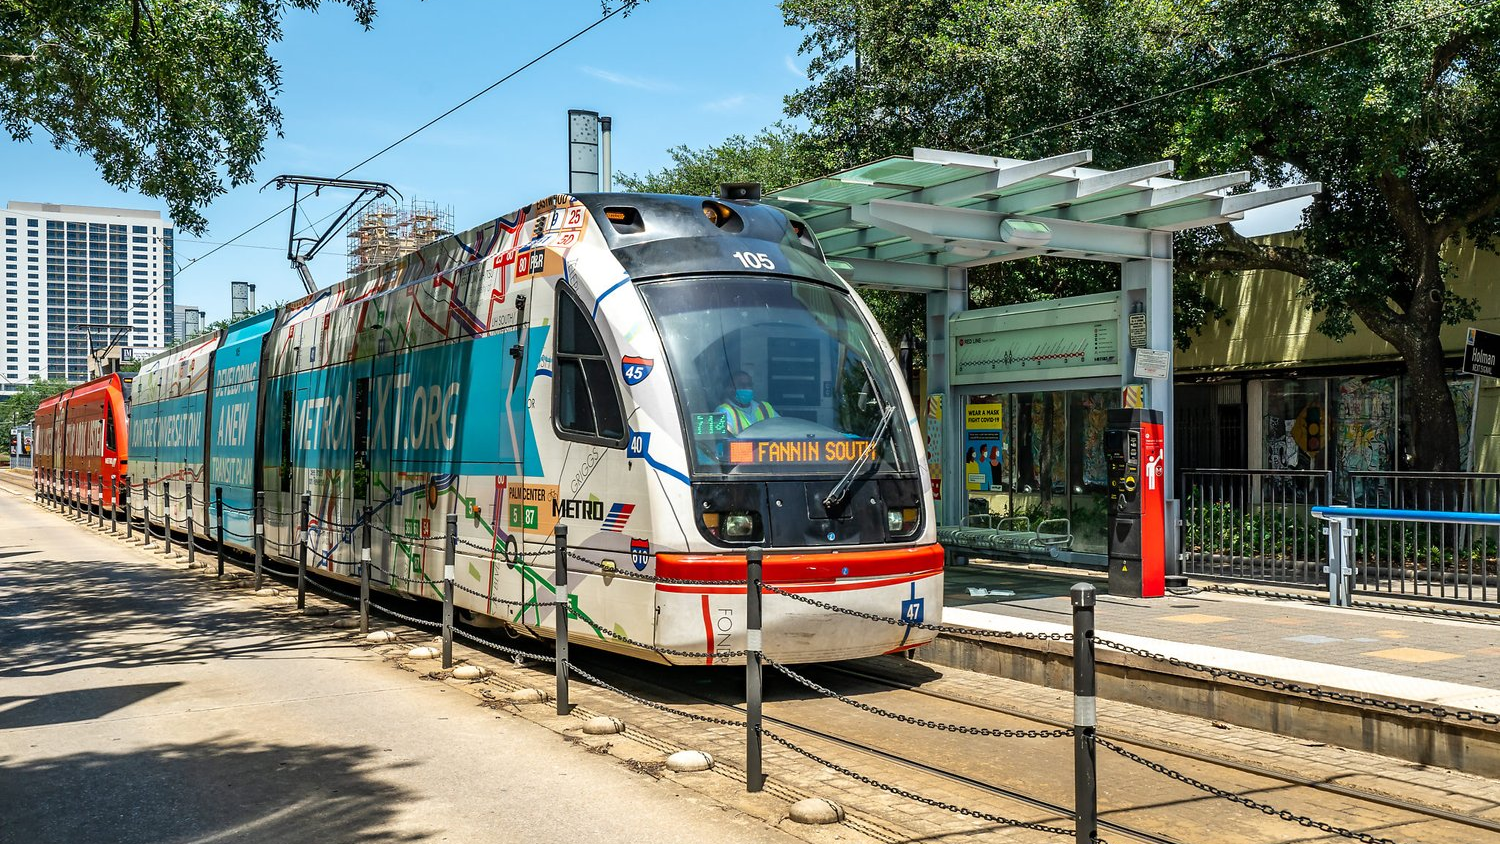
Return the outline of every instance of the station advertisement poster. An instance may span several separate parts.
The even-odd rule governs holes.
[[[1003,436],[1003,403],[971,403],[966,406],[965,421],[965,444],[966,488],[970,491],[988,491],[996,488],[1001,471]]]
[[[942,463],[941,459],[942,449],[942,394],[935,393],[928,396],[926,404],[925,433],[926,459],[929,469],[934,501],[941,499]]]

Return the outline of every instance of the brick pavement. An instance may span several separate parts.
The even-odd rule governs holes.
[[[1338,686],[1342,677],[1377,680],[1358,671],[1384,675],[1382,689],[1415,699],[1441,701],[1485,711],[1500,711],[1500,609],[1492,622],[1436,617],[1360,608],[1336,608],[1303,600],[1270,598],[1206,591],[1155,599],[1109,597],[1105,582],[1096,573],[996,564],[981,564],[948,571],[948,619],[974,619],[965,610],[1024,622],[1033,627],[1071,624],[1071,610],[1066,590],[1073,581],[1091,582],[1100,590],[1095,619],[1099,635],[1121,634],[1200,648],[1216,648],[1265,658],[1253,660],[1258,673],[1302,680],[1276,670],[1294,667],[1277,660],[1296,660],[1316,667],[1314,681]],[[1014,595],[970,595],[969,589],[1010,591]]]

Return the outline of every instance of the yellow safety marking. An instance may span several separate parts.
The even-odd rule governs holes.
[[[1207,624],[1232,621],[1232,618],[1214,615],[1198,613],[1190,613],[1163,617],[1158,620],[1173,621],[1189,624]]]
[[[1383,630],[1376,633],[1380,638],[1391,639],[1403,639],[1407,638],[1407,632],[1396,630]]]
[[[1411,663],[1428,663],[1460,658],[1460,655],[1423,649],[1403,647],[1365,653],[1362,655]]]

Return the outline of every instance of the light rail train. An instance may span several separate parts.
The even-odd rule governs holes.
[[[214,495],[223,494],[226,543],[250,548],[254,493],[265,492],[267,552],[287,558],[296,543],[301,499],[310,496],[309,568],[328,577],[357,578],[362,514],[374,525],[371,574],[375,587],[414,597],[442,598],[445,517],[458,514],[457,605],[466,620],[546,638],[553,634],[553,536],[559,524],[568,528],[571,641],[677,664],[742,664],[745,641],[745,551],[755,545],[765,549],[764,580],[788,592],[908,622],[934,622],[941,608],[943,566],[912,402],[894,372],[895,357],[858,295],[829,267],[804,222],[759,202],[638,194],[582,194],[549,198],[149,360],[136,376],[128,432],[135,509],[182,528],[189,491],[199,533],[215,536]],[[764,597],[764,648],[776,660],[803,662],[853,658],[913,648],[933,638],[929,631],[832,613],[772,592]]]
[[[41,402],[33,418],[33,479],[39,489],[45,486],[63,499],[83,506],[114,508],[118,491],[123,489],[128,457],[126,422],[131,396],[132,376],[115,373],[103,376],[68,389]]]

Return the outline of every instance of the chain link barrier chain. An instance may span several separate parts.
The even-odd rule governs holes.
[[[678,650],[637,641],[602,627],[589,618],[580,618],[587,624],[599,633],[621,642],[640,648],[663,654],[701,660],[747,657],[750,652],[746,650],[709,652],[695,652]]]
[[[472,595],[479,598],[506,606],[521,609],[534,605],[540,606],[544,603],[549,604],[554,602],[535,602],[517,601],[491,596],[454,581],[454,586],[456,590]]]
[[[371,608],[382,614],[416,626],[431,629],[441,629],[442,626],[440,622],[434,622],[416,618],[402,614],[384,607],[372,601],[368,604]]]
[[[863,784],[931,807],[1004,826],[1024,828],[1072,838],[1075,834],[1074,830],[1008,818],[933,799],[899,787],[887,784],[849,769],[823,758],[762,727],[759,733],[806,758]],[[1094,837],[1095,844],[1108,844],[1102,838]]]
[[[1317,699],[1324,699],[1413,714],[1425,714],[1440,718],[1451,718],[1463,722],[1476,721],[1489,725],[1500,725],[1500,714],[1475,712],[1417,703],[1406,703],[1375,698],[1304,685],[1296,682],[1253,675],[1234,670],[1205,665],[1155,653],[1096,636],[1093,641],[1098,645],[1211,676],[1216,679],[1226,678],[1281,692],[1289,692]]]
[[[672,578],[658,576],[618,569],[606,569],[601,562],[595,561],[582,556],[570,549],[567,553],[572,558],[609,574],[647,582],[675,585],[704,586],[745,586],[745,580],[703,580]]]
[[[770,658],[763,656],[764,661],[796,682],[824,696],[831,697],[863,711],[901,722],[932,729],[962,734],[1006,738],[1040,739],[1070,737],[1075,733],[1071,728],[1044,730],[1015,730],[978,727],[939,722],[892,712],[851,698],[817,683]]]
[[[990,638],[1063,641],[1073,641],[1072,633],[1042,633],[986,630],[975,628],[964,628],[907,621],[872,613],[850,609],[786,591],[766,583],[761,583],[762,588],[768,592],[790,598],[826,611],[835,612],[867,620],[881,622],[892,625],[949,634]]]
[[[639,641],[600,626],[590,618],[578,616],[578,619],[589,625],[599,634],[644,650],[691,659],[738,658],[747,656],[749,651],[721,651],[712,653],[684,651],[663,647]],[[455,588],[470,595],[510,607],[523,608],[535,605],[551,604],[555,602],[532,602],[516,601],[490,596],[455,581]]]
[[[426,551],[441,552],[445,550],[443,543],[447,542],[449,537],[445,535],[438,535],[423,537],[410,537],[388,529],[372,522],[370,526],[374,531],[393,538],[410,547],[421,548]],[[435,545],[429,543],[440,543]]]
[[[502,545],[477,543],[459,536],[455,539],[458,544],[472,548],[488,554],[499,552],[507,561],[525,559],[534,559],[551,555],[555,552],[550,548],[533,552],[510,552]]]
[[[554,656],[543,655],[499,644],[482,638],[456,627],[453,632],[459,636],[485,648],[497,650],[516,656],[539,662],[556,663],[558,659]]]
[[[1446,608],[1363,600],[1351,601],[1352,608],[1372,609],[1411,614],[1458,618],[1500,624],[1500,615],[1492,612],[1467,611]],[[1281,592],[1209,583],[1191,588],[1195,591],[1208,591],[1280,600],[1290,600],[1321,605],[1327,605],[1327,596],[1294,592]]]
[[[1146,759],[1106,739],[1096,736],[1095,743],[1121,756],[1167,777],[1209,794],[1287,821],[1296,823],[1306,828],[1314,828],[1327,833],[1364,842],[1368,844],[1398,844],[1391,839],[1382,838],[1336,826],[1293,813],[1287,810],[1278,810],[1273,807],[1202,782],[1155,762]]]
[[[747,722],[692,713],[649,700],[608,683],[568,661],[567,668],[591,683],[620,695],[639,704],[680,717],[702,722],[742,729],[746,727]]]

